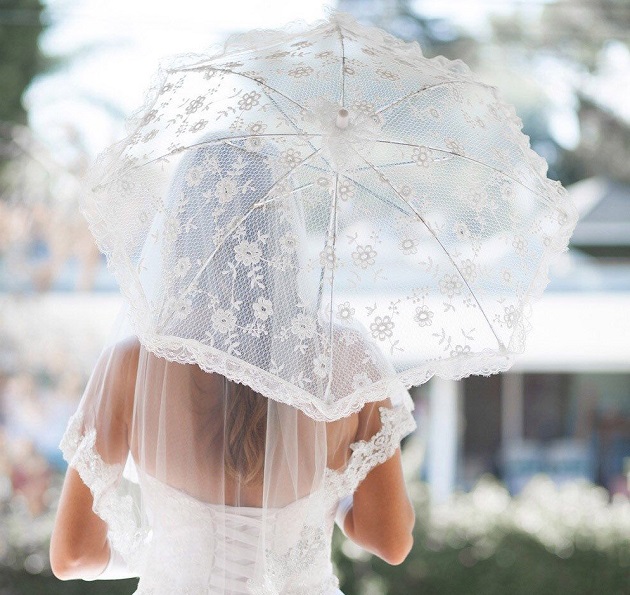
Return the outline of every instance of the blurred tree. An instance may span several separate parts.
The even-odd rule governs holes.
[[[462,59],[475,72],[488,65],[487,44],[481,42],[447,18],[429,17],[422,14],[422,2],[418,0],[339,0],[338,5],[339,10],[349,12],[361,21],[378,26],[403,39],[418,41],[425,55],[429,57],[442,55],[450,59]],[[542,93],[528,96],[529,103],[518,104],[518,113],[523,121],[523,130],[530,138],[530,143],[533,149],[545,157],[549,165],[548,176],[554,179],[560,179],[565,185],[580,179],[580,171],[570,153],[565,150],[551,134],[551,123],[544,110],[545,100]],[[512,29],[515,27],[516,17],[505,18],[504,27],[501,34],[497,33],[499,46],[511,40]],[[514,87],[515,81],[510,80],[509,84]]]
[[[543,5],[538,22],[533,26],[529,12],[516,11],[510,15],[493,15],[491,19],[495,39],[506,46],[517,46],[528,51],[532,58],[544,51],[564,60],[580,70],[585,69],[594,74],[600,67],[600,54],[613,40],[627,45],[630,40],[630,3],[626,0],[557,0]]]
[[[24,92],[35,75],[44,70],[45,62],[38,44],[38,39],[44,28],[41,17],[43,7],[40,0],[4,0],[0,6],[0,81],[0,121],[26,124],[26,112],[21,100]]]
[[[39,37],[45,27],[42,21],[43,6],[40,0],[3,0],[0,7],[0,122],[11,124],[26,124],[27,114],[22,101],[23,94],[34,77],[45,68],[46,64],[38,44]],[[4,196],[5,185],[3,179],[7,163],[14,155],[10,131],[6,126],[0,138],[0,201]]]
[[[477,41],[447,18],[428,17],[422,14],[420,4],[411,0],[338,0],[338,10],[352,14],[359,20],[379,27],[402,39],[409,41],[417,40],[425,55],[432,57],[438,55],[443,55],[450,59],[460,58],[471,66],[477,62],[479,45]]]
[[[630,51],[630,3],[626,0],[559,0],[544,5],[537,20],[532,22],[531,12],[515,10],[511,15],[494,15],[491,20],[495,40],[502,45],[513,49],[533,63],[544,56],[554,59],[570,72],[575,99],[580,129],[580,141],[576,150],[569,153],[560,149],[559,161],[566,174],[565,181],[603,174],[626,183],[630,182],[630,170],[627,166],[630,156],[630,123],[608,106],[603,105],[597,97],[584,91],[588,83],[603,80],[605,75],[610,75],[610,65],[606,58],[607,52],[614,46]]]
[[[630,184],[630,169],[628,165],[630,158],[630,124],[618,115],[599,105],[594,99],[584,96],[578,92],[579,107],[578,111],[581,133],[580,143],[576,150],[576,158],[579,162],[585,176],[606,175],[616,180]]]

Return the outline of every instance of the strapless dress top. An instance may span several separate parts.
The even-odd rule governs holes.
[[[282,508],[268,509],[249,507],[233,507],[203,502],[146,474],[140,481],[152,519],[152,533],[146,556],[143,561],[136,595],[198,595],[213,594],[238,595],[268,594],[295,595],[341,595],[330,558],[336,501],[329,498],[327,488],[321,489]],[[313,516],[314,509],[318,509],[319,523],[305,523],[305,519]],[[327,473],[326,483],[342,474]]]

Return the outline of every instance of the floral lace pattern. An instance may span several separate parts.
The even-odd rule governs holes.
[[[130,569],[137,569],[141,566],[144,544],[149,533],[139,526],[131,495],[120,493],[117,489],[122,477],[123,465],[105,463],[96,450],[96,428],[85,430],[83,416],[79,410],[70,420],[60,445],[63,456],[67,463],[77,471],[85,485],[89,487],[93,496],[93,509],[108,525],[108,533],[113,547],[122,555]]]
[[[349,445],[353,452],[348,464],[342,474],[328,469],[328,489],[330,493],[337,501],[347,495],[352,494],[367,475],[373,468],[391,458],[404,437],[415,430],[417,425],[407,406],[403,406],[393,409],[379,407],[382,428],[368,441],[359,441]]]
[[[327,595],[340,594],[338,580],[332,573],[330,553],[334,514],[340,497],[353,492],[372,469],[392,456],[403,437],[415,428],[415,422],[407,405],[395,409],[379,408],[382,427],[370,440],[351,444],[353,452],[346,468],[340,472],[327,469],[321,489],[282,509],[247,509],[247,515],[237,509],[204,503],[149,476],[141,476],[142,496],[150,507],[161,512],[150,525],[147,518],[140,528],[129,497],[121,494],[116,488],[122,477],[122,466],[106,464],[95,449],[96,429],[86,429],[80,412],[71,418],[61,444],[64,457],[91,490],[94,498],[94,510],[108,524],[111,543],[124,557],[130,568],[136,568],[141,578],[137,591],[138,595],[165,595],[172,592],[201,594],[212,586],[222,592],[268,595],[299,595],[305,592]],[[248,563],[248,550],[263,530],[263,513],[267,524],[284,530],[297,524],[302,527],[297,535],[278,534],[271,538],[265,554],[264,573],[247,576],[248,572],[256,573],[255,556]],[[227,538],[221,547],[232,548],[217,554],[217,534]],[[244,575],[235,574],[237,566]]]
[[[531,307],[546,288],[551,259],[566,249],[578,215],[561,184],[546,178],[547,162],[532,150],[513,107],[503,102],[496,88],[481,82],[461,61],[424,57],[417,43],[405,43],[377,29],[362,26],[347,15],[337,14],[309,29],[252,33],[231,39],[215,54],[179,57],[162,70],[144,108],[130,123],[130,135],[102,155],[91,173],[81,209],[130,306],[135,331],[145,347],[161,357],[199,365],[266,392],[267,396],[294,405],[317,419],[333,420],[358,410],[365,402],[385,398],[393,380],[409,388],[437,375],[452,379],[507,370],[525,345]],[[367,363],[373,365],[366,377],[354,382]],[[390,369],[378,362],[390,359]]]

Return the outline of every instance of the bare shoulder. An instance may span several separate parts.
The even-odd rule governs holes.
[[[111,392],[117,415],[121,417],[126,421],[130,420],[132,411],[138,372],[141,344],[134,335],[112,345],[104,355],[104,364],[107,368],[105,374],[111,378]]]
[[[115,345],[115,350],[120,353],[121,360],[129,364],[137,364],[141,347],[141,343],[136,336],[131,336],[126,338]]]
[[[116,378],[120,381],[126,382],[135,377],[137,372],[141,345],[136,336],[131,336],[111,345],[104,350],[102,354],[99,362],[101,366],[105,366],[107,371],[111,373],[115,373]]]

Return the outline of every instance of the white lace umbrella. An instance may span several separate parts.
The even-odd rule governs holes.
[[[299,408],[316,419],[331,420],[359,410],[365,402],[383,399],[396,387],[422,384],[434,374],[450,378],[505,371],[524,346],[530,307],[546,287],[550,259],[566,248],[578,216],[560,183],[547,179],[545,160],[532,151],[513,108],[501,100],[496,88],[477,79],[461,61],[424,57],[417,43],[407,43],[338,14],[310,29],[287,32],[255,32],[231,38],[217,54],[181,57],[161,70],[146,106],[132,122],[129,136],[103,154],[92,173],[82,208],[130,306],[136,333],[147,350],[170,360],[194,364],[248,385],[264,395]]]

